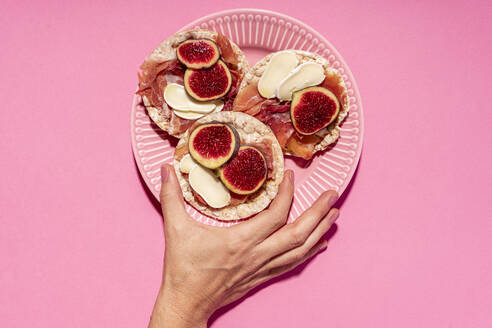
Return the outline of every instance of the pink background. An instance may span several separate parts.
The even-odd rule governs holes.
[[[212,327],[490,327],[492,302],[492,249],[491,155],[492,98],[491,85],[492,3],[488,1],[325,1],[321,8],[317,0],[287,1],[236,0],[233,7],[255,7],[276,10],[302,20],[324,34],[343,55],[358,82],[365,110],[365,135],[363,155],[355,179],[340,202],[342,213],[326,251],[301,269],[214,317]],[[0,17],[2,47],[0,157],[0,326],[6,327],[146,327],[160,280],[164,244],[161,219],[152,197],[140,181],[130,147],[129,114],[139,63],[164,38],[199,16],[230,7],[229,1],[190,1],[185,9],[180,1],[97,2],[87,0],[69,4],[63,1],[29,2],[3,1]]]

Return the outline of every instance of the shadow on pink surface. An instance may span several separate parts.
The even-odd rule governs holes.
[[[284,280],[291,279],[300,276],[304,270],[317,256],[317,255],[300,265],[291,271],[283,274],[259,286],[258,286],[236,301],[220,309],[213,314],[209,321],[210,327],[219,318],[226,313],[234,308],[248,298],[254,295],[266,287]],[[135,169],[138,175],[140,183],[147,197],[155,209],[160,215],[161,209],[159,201],[154,196],[145,183],[138,169],[136,162],[134,160]],[[344,192],[336,203],[335,207],[341,209],[348,196],[350,193],[357,176],[360,164],[362,160],[362,154],[359,163],[349,184]],[[338,227],[335,223],[328,232],[323,237],[329,242],[331,238],[335,235],[338,229]],[[160,223],[163,223],[162,219]]]
[[[236,301],[220,309],[213,314],[209,321],[209,325],[213,325],[214,322],[223,315],[234,308],[248,298],[254,295],[263,289],[278,282],[300,276],[304,269],[318,256],[316,255],[304,263],[294,269],[259,286],[258,286]],[[146,184],[139,170],[134,157],[134,164],[141,186],[150,202],[158,213],[161,214],[161,209],[159,201],[154,196]],[[357,177],[360,164],[361,165],[363,155],[362,153],[353,176],[347,187],[335,205],[335,207],[341,209],[351,191]],[[338,227],[335,223],[330,230],[325,234],[324,238],[328,241],[334,236],[338,229]],[[173,147],[176,147],[178,140],[167,135],[165,135],[160,137],[167,139],[171,142]],[[301,159],[295,163],[299,166],[305,166],[311,164],[312,160],[308,161]],[[330,147],[324,151],[328,151],[333,147]],[[159,129],[153,126],[152,128]],[[163,224],[162,219],[160,224]]]
[[[160,203],[154,196],[150,190],[147,186],[138,168],[135,158],[134,159],[134,166],[138,176],[141,186],[150,202],[158,213],[161,214],[161,208]]]
[[[216,311],[211,317],[208,323],[211,327],[215,321],[223,315],[231,310],[241,303],[246,299],[254,295],[263,289],[268,287],[281,281],[294,278],[300,276],[304,270],[312,261],[316,259],[319,253],[308,260],[292,270],[283,274],[264,283],[256,287],[239,299],[228,305]],[[323,237],[329,242],[331,238],[334,236],[338,229],[338,227],[335,223],[330,229]]]
[[[223,315],[234,308],[241,303],[246,299],[254,295],[263,289],[281,281],[291,279],[300,276],[301,274],[308,265],[317,258],[318,254],[313,257],[296,268],[273,279],[258,286],[239,299],[232,303],[220,309],[213,314],[209,321],[209,326],[212,326],[215,321]],[[356,179],[360,163],[362,159],[362,154],[353,177],[346,189],[335,205],[335,207],[340,209],[347,198]],[[330,229],[323,237],[329,242],[338,230],[337,224],[334,224]],[[150,196],[153,195],[149,192]]]

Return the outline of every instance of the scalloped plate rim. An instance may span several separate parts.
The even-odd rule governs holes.
[[[264,9],[244,8],[230,9],[216,12],[197,18],[177,31],[189,29],[197,25],[203,24],[203,20],[211,20],[226,15],[243,15],[256,14],[273,15],[295,23],[306,30],[321,41],[327,44],[337,59],[345,67],[344,74],[348,75],[348,79],[352,84],[351,86],[354,91],[354,96],[358,101],[357,107],[359,126],[357,127],[360,132],[358,133],[360,140],[356,143],[359,145],[355,151],[356,153],[353,159],[353,163],[349,165],[350,169],[339,192],[340,196],[344,193],[354,177],[355,172],[359,164],[364,142],[364,118],[362,100],[356,81],[348,65],[335,47],[320,33],[310,26],[297,19],[282,13]],[[158,193],[153,190],[152,185],[144,173],[146,172],[141,161],[141,157],[138,153],[135,126],[136,128],[136,110],[138,97],[135,93],[132,102],[130,125],[132,152],[134,156],[134,160],[136,164],[142,179],[153,196],[159,201]],[[203,222],[211,220],[216,222],[220,222],[213,219],[193,208],[192,209],[206,220],[199,220]],[[248,46],[243,47],[248,49]]]

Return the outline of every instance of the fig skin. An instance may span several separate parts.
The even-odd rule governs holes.
[[[223,61],[219,60],[215,64],[208,68],[204,69],[193,69],[189,68],[185,71],[184,78],[184,85],[186,90],[190,96],[199,101],[206,101],[218,99],[226,95],[230,90],[232,83],[232,76],[226,64]],[[193,86],[194,82],[198,82],[200,84],[197,88],[209,88],[217,87],[218,84],[226,84],[224,85],[219,85],[221,88],[218,93],[206,95],[200,95],[201,91],[197,89],[193,90]],[[219,70],[222,75],[218,80],[214,75],[218,74]],[[222,79],[226,79],[226,81],[220,80]],[[197,81],[193,81],[194,78]]]
[[[201,125],[195,128],[190,135],[188,142],[189,153],[193,159],[201,165],[212,170],[218,168],[230,160],[238,152],[240,145],[240,140],[239,135],[235,128],[228,124],[216,122],[210,122]],[[200,146],[194,144],[198,138],[203,138],[202,134],[206,132],[207,129],[215,129],[208,133],[216,133],[215,137],[218,140],[210,139],[204,140],[208,143],[204,147],[228,146],[229,148],[226,153],[215,156],[204,156],[203,152],[208,150],[204,149],[199,150]],[[229,145],[223,145],[224,137],[229,138],[230,136],[230,141]],[[223,134],[226,130],[228,134]]]
[[[183,42],[177,47],[176,52],[177,57],[180,62],[188,68],[198,69],[211,67],[213,65],[219,60],[220,56],[220,52],[218,46],[212,40],[204,39],[191,39]],[[195,57],[196,58],[186,58],[190,56]],[[186,52],[192,52],[190,53],[184,53]]]
[[[334,94],[329,89],[317,86],[315,87],[309,87],[296,92],[293,95],[290,110],[292,124],[298,133],[304,135],[311,135],[326,127],[335,120],[340,110],[340,105],[338,100]],[[306,105],[306,101],[325,101],[325,104],[311,104],[310,108],[306,108],[309,104]],[[309,111],[303,114],[308,116],[306,117],[302,117],[302,110]],[[308,122],[302,120],[304,119],[309,120]]]
[[[262,152],[255,147],[248,145],[244,145],[240,147],[238,152],[234,158],[228,163],[219,169],[219,177],[224,184],[228,189],[234,193],[241,195],[248,195],[256,192],[262,187],[266,180],[268,171],[266,159]],[[258,172],[262,177],[256,177],[258,180],[254,186],[247,189],[243,188],[234,184],[234,181],[230,181],[227,176],[232,172],[228,172],[229,169],[235,170],[234,166],[240,165],[241,155],[241,151],[249,151],[253,150],[260,156],[263,166],[263,172]],[[255,178],[255,172],[250,171],[255,168],[245,167],[243,172],[233,172],[232,177],[236,179],[241,178],[246,179],[251,178]]]

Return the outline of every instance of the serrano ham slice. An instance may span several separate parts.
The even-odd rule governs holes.
[[[175,149],[175,153],[174,155],[176,159],[176,160],[180,161],[185,155],[189,153],[188,144],[186,143],[185,143],[178,145]]]
[[[245,202],[247,199],[249,195],[241,195],[231,192],[230,193],[231,197],[231,201],[229,205],[230,206],[236,206]]]
[[[224,60],[225,62],[236,66],[239,62],[237,57],[228,38],[221,34],[219,32],[215,38],[215,41],[219,48],[220,48],[221,56]]]
[[[164,71],[167,71],[172,64],[173,66],[173,60],[165,61],[161,63],[156,62],[152,60],[145,60],[143,64],[140,66],[141,72],[137,73],[139,81],[139,90],[149,88],[154,80],[155,80],[158,74]]]
[[[223,99],[224,103],[223,111],[232,111],[233,109],[234,100],[238,92],[239,83],[241,79],[240,73],[236,70],[232,68],[229,68],[230,73],[232,78],[231,87],[229,91],[225,96]]]
[[[291,121],[289,112],[285,112],[279,113],[267,111],[262,111],[255,117],[264,123],[269,126],[275,135],[281,147],[285,150],[288,139],[292,136],[295,131]]]
[[[258,93],[257,87],[257,83],[251,83],[243,88],[236,98],[234,104],[234,111],[245,112],[249,114],[247,111],[257,105],[261,103],[266,100]]]
[[[176,60],[171,60],[160,63],[151,60],[147,60],[140,66],[141,72],[138,73],[139,87],[137,94],[145,96],[153,107],[162,108],[163,104],[164,104],[163,93],[169,79],[169,73],[182,79],[184,75],[184,67]]]
[[[253,146],[259,149],[265,157],[266,162],[268,170],[268,177],[271,177],[273,173],[273,158],[272,145],[272,141],[269,139],[264,139],[259,142],[251,144]]]
[[[173,110],[170,122],[171,127],[172,127],[174,132],[178,134],[180,134],[184,132],[193,124],[194,120],[189,120],[178,117]]]
[[[266,104],[264,108],[266,111],[280,113],[286,112],[290,111],[290,102],[285,102],[287,103],[270,104]]]
[[[192,188],[190,188],[196,201],[201,204],[205,206],[209,206],[208,205],[204,199]]]
[[[329,74],[325,73],[325,78],[321,85],[320,86],[328,89],[334,93],[342,107],[344,103],[344,99],[346,95],[346,89],[341,85],[343,81],[341,77],[339,75],[333,74]]]
[[[236,98],[234,105],[234,110],[244,112],[255,117],[270,127],[274,133],[282,148],[294,155],[306,159],[311,159],[314,154],[314,146],[322,140],[319,136],[301,136],[296,133],[291,121],[290,114],[290,102],[282,102],[276,98],[272,99],[265,99],[259,94],[257,83],[253,82],[243,88]],[[346,95],[346,91],[341,82],[341,77],[334,73],[325,72],[325,78],[320,86],[328,89],[332,91],[343,106]]]
[[[234,105],[234,110],[244,112],[255,117],[270,127],[276,136],[281,146],[284,148],[287,142],[287,141],[294,131],[288,111],[290,110],[290,103],[286,102],[281,102],[277,99],[264,99],[259,93],[257,87],[257,83],[251,83],[241,90],[241,91],[236,98]]]
[[[273,120],[268,123],[268,124],[276,136],[279,143],[282,148],[285,149],[289,139],[294,133],[295,131],[291,123],[289,122],[283,122],[279,120]]]
[[[177,60],[169,60],[161,63],[148,59],[140,66],[141,72],[138,73],[139,85],[137,93],[141,96],[146,97],[152,107],[166,109],[163,93],[168,83],[177,83],[183,85],[183,79],[186,67]],[[219,34],[215,39],[221,51],[221,56],[228,65],[232,80],[231,88],[227,94],[222,100],[224,101],[224,106],[223,110],[232,110],[234,98],[236,97],[241,76],[237,69],[238,59],[236,54],[233,50],[232,46],[228,39],[223,35]],[[173,111],[170,117],[170,124],[174,134],[182,134],[194,121],[181,118],[176,116]]]
[[[294,133],[289,139],[286,146],[289,151],[297,156],[305,159],[310,160],[314,154],[314,149],[315,145],[321,141],[321,138],[315,135],[311,135],[305,136],[300,137],[297,133]]]

